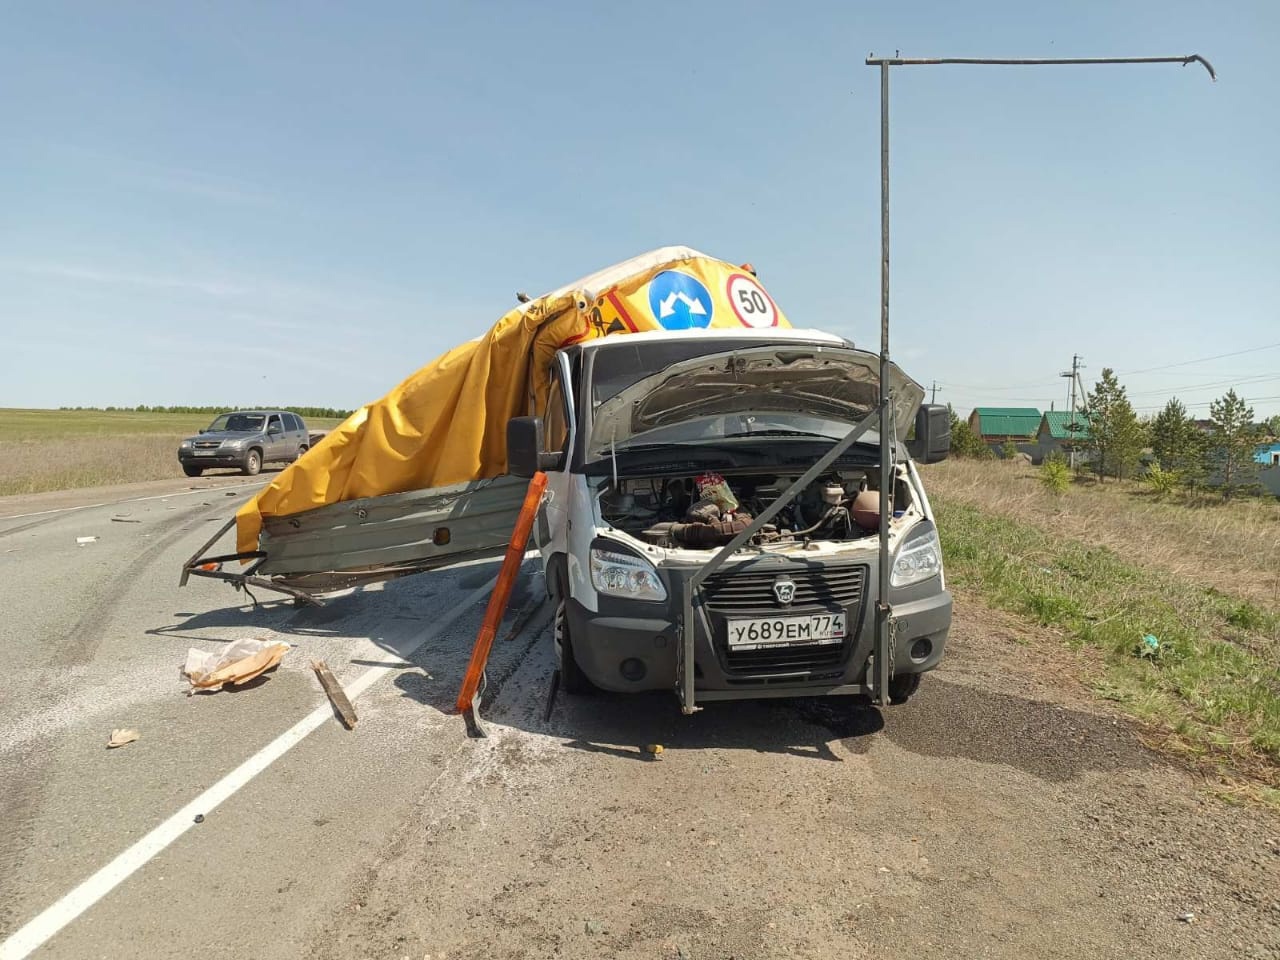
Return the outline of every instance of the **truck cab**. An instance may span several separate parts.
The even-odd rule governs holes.
[[[653,331],[594,340],[560,350],[552,364],[544,407],[508,423],[508,471],[518,478],[547,473],[547,493],[534,530],[554,608],[554,638],[562,685],[568,692],[670,690],[688,673],[699,700],[871,693],[879,556],[880,438],[868,431],[802,489],[789,489],[860,422],[878,410],[880,358],[836,336],[806,329]],[[952,611],[934,519],[916,464],[944,459],[948,445],[946,408],[921,404],[924,390],[890,364],[894,459],[888,519],[890,605],[893,611],[889,700],[903,703],[943,655]],[[775,514],[706,576],[698,571],[768,510]]]

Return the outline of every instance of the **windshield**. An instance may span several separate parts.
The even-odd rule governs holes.
[[[208,429],[211,432],[261,432],[265,421],[265,416],[261,414],[232,413],[221,415],[215,419]]]

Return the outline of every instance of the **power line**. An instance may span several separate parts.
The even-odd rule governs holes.
[[[1115,376],[1130,376],[1157,371],[1204,362],[1247,354],[1280,347],[1280,343],[1273,344],[1227,353],[1168,364],[1139,370],[1118,372]]]
[[[1244,384],[1263,383],[1276,380],[1280,380],[1280,376],[1273,374],[1265,374],[1256,376],[1241,378],[1235,378],[1216,382],[1193,385],[1181,385],[1173,387],[1132,392],[1127,395],[1132,396],[1146,396],[1154,394],[1174,394],[1180,391],[1196,391],[1206,389],[1211,389],[1225,386],[1230,387],[1237,387]]]

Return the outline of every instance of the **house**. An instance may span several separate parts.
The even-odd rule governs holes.
[[[1040,411],[1034,408],[979,407],[973,410],[968,419],[971,430],[989,447],[997,452],[1002,452],[1003,445],[1012,442],[1020,452],[1025,453],[1036,459],[1038,449],[1036,439],[1042,416]]]
[[[1255,450],[1254,459],[1260,464],[1267,466],[1275,466],[1280,465],[1280,440],[1262,443],[1258,445]]]
[[[1041,462],[1055,453],[1068,458],[1074,439],[1078,463],[1088,457],[1088,452],[1081,449],[1090,436],[1089,424],[1085,416],[1077,411],[1074,415],[1069,411],[1050,411],[1043,413],[1037,434],[1037,444],[1038,452],[1034,456],[1035,462]]]

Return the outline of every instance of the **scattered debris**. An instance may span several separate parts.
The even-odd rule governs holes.
[[[599,935],[605,933],[605,928],[603,923],[597,920],[589,919],[585,921],[585,932],[590,935]]]
[[[331,703],[338,713],[347,729],[353,729],[358,719],[353,706],[342,687],[324,661],[312,661],[311,665]]]
[[[97,542],[99,538],[96,536],[81,536],[76,538],[76,543],[81,546],[92,543]]]
[[[130,523],[141,523],[141,519],[134,519],[130,518],[126,516],[114,516],[109,519],[113,522]]]
[[[113,749],[118,748],[135,741],[139,739],[139,735],[138,731],[131,729],[113,729],[107,744],[107,749]]]
[[[242,684],[276,668],[290,648],[288,643],[248,639],[233,641],[225,650],[212,653],[190,648],[182,672],[192,685],[192,693],[198,690],[213,692],[227,684],[234,685]]]
[[[193,819],[195,824],[200,824],[204,822],[205,818],[203,814],[196,814]]]
[[[233,497],[237,495],[235,492],[228,492],[224,494],[224,496],[229,497]]]
[[[1184,912],[1177,915],[1177,919],[1182,922],[1190,924],[1196,920],[1195,914],[1191,912]]]
[[[650,755],[653,760],[661,760],[664,749],[663,745],[654,743],[656,744],[648,744],[643,748],[645,753]]]
[[[1135,651],[1135,656],[1146,658],[1157,658],[1161,656],[1162,650],[1159,640],[1154,635],[1148,634],[1143,636]]]

